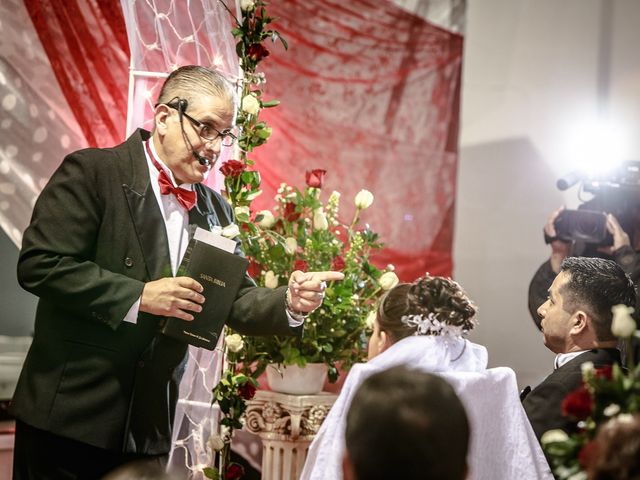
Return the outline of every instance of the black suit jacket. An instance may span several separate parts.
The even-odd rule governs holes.
[[[11,406],[13,415],[32,426],[105,449],[150,454],[168,453],[179,383],[185,368],[187,345],[157,333],[161,317],[140,313],[136,324],[121,322],[130,308],[140,298],[145,282],[171,275],[168,245],[165,227],[151,184],[142,143],[150,134],[140,129],[124,143],[113,148],[80,150],[66,157],[43,190],[35,206],[31,222],[24,235],[18,266],[18,279],[23,288],[40,297],[37,309],[33,342],[25,361]],[[273,290],[258,288],[247,276],[232,309],[228,325],[245,334],[292,334],[284,307],[285,288]],[[232,222],[232,209],[219,195],[203,185],[196,185],[198,204],[190,213],[190,223],[206,228]]]
[[[582,379],[581,365],[586,362],[593,362],[596,368],[602,367],[616,363],[620,363],[620,352],[616,349],[593,349],[580,354],[552,373],[526,396],[523,401],[523,406],[538,439],[547,431],[553,429],[563,429],[569,433],[575,429],[575,421],[562,415],[561,406],[563,400],[568,393],[580,387]]]

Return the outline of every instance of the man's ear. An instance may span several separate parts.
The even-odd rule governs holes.
[[[162,137],[166,134],[168,126],[167,127],[167,122],[170,116],[170,108],[163,104],[160,104],[155,107],[154,114],[155,128]]]
[[[585,332],[588,329],[592,328],[591,323],[591,319],[589,315],[585,311],[581,310],[577,310],[574,314],[572,320],[573,324],[572,325],[571,332],[575,335]]]

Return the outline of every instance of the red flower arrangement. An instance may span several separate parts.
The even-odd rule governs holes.
[[[366,318],[383,289],[379,280],[386,271],[392,276],[392,265],[383,271],[369,262],[370,253],[382,245],[376,234],[367,227],[360,230],[358,220],[361,212],[372,204],[373,195],[367,191],[367,202],[358,204],[354,198],[355,213],[351,222],[345,224],[339,220],[340,193],[333,191],[324,202],[322,189],[327,173],[325,169],[312,169],[305,173],[306,186],[302,190],[285,184],[281,185],[275,197],[276,206],[270,210],[255,212],[242,221],[238,215],[237,222],[248,225],[248,233],[243,244],[244,251],[260,272],[256,279],[260,285],[272,288],[285,285],[293,270],[312,271],[336,270],[345,273],[344,281],[328,285],[322,307],[312,313],[305,324],[305,334],[301,337],[245,337],[246,347],[238,361],[252,369],[243,373],[254,376],[262,371],[268,363],[304,366],[308,363],[326,363],[329,379],[334,382],[338,376],[338,365],[347,370],[353,363],[362,360],[365,352],[360,347],[362,333],[366,327]]]
[[[628,370],[617,365],[595,368],[591,362],[587,362],[582,365],[583,385],[567,395],[562,403],[562,413],[575,420],[576,424],[574,433],[568,434],[561,430],[551,430],[542,436],[541,443],[557,480],[570,480],[585,479],[597,468],[602,468],[602,464],[608,462],[607,468],[614,466],[617,474],[606,478],[619,478],[618,474],[624,470],[623,465],[629,458],[624,461],[619,460],[630,451],[612,451],[610,444],[606,449],[599,443],[600,433],[605,432],[613,426],[630,422],[640,414],[640,366],[635,366],[631,357]],[[634,331],[635,321],[630,315],[633,309],[625,306],[613,306],[612,332],[621,336],[627,344],[627,352],[632,352],[630,336],[640,336],[638,331]],[[629,326],[623,330],[617,328],[620,324]],[[609,458],[601,456],[604,451]]]
[[[584,385],[583,386],[567,395],[562,402],[562,411],[563,415],[579,420],[586,420],[592,412],[592,404],[593,400],[590,393]]]

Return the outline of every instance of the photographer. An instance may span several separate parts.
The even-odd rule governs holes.
[[[578,210],[586,210],[612,212],[606,214],[606,228],[612,237],[612,245],[602,246],[558,238],[556,228],[556,221],[565,208],[562,207],[551,214],[544,228],[545,238],[551,247],[551,254],[549,260],[542,264],[533,277],[529,287],[528,305],[532,318],[540,330],[540,319],[537,314],[537,309],[546,299],[548,295],[547,291],[560,269],[560,265],[567,256],[583,256],[607,258],[614,260],[633,279],[637,290],[640,283],[640,201],[636,195],[627,193],[624,195],[600,195],[581,205]]]

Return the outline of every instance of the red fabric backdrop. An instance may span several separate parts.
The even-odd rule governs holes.
[[[257,199],[256,207],[271,207],[273,194],[282,180],[302,186],[306,169],[323,168],[327,170],[326,193],[334,189],[343,193],[342,218],[350,220],[353,210],[353,197],[363,187],[375,195],[374,205],[363,214],[364,221],[380,234],[387,247],[377,258],[379,264],[394,263],[402,280],[411,280],[427,271],[433,274],[450,275],[457,160],[458,123],[463,38],[441,29],[388,3],[377,0],[291,0],[270,3],[269,15],[278,18],[274,25],[290,43],[289,52],[277,45],[264,63],[267,80],[266,96],[282,100],[281,106],[264,112],[264,118],[275,128],[269,143],[256,151],[255,156],[264,181],[265,195]]]
[[[90,146],[110,146],[121,142],[126,123],[127,107],[129,52],[125,25],[120,2],[115,0],[25,0],[25,5],[49,59],[58,82]]]
[[[275,130],[267,145],[257,150],[254,156],[263,179],[265,194],[257,199],[255,209],[272,208],[275,191],[282,181],[302,187],[306,169],[323,168],[327,169],[326,194],[334,189],[342,192],[342,217],[346,222],[353,214],[353,197],[362,187],[374,192],[374,204],[362,217],[380,235],[388,247],[377,257],[377,264],[395,263],[399,277],[408,281],[426,272],[450,276],[452,268],[451,250],[457,161],[458,120],[463,39],[387,3],[376,0],[293,0],[270,3],[269,14],[278,19],[273,26],[289,41],[289,52],[276,45],[264,64],[267,77],[266,97],[281,99],[282,105],[262,113]],[[65,1],[55,0],[26,0],[26,4],[62,88],[90,145],[106,146],[121,142],[125,124],[128,81],[128,51],[120,3],[114,0]]]

